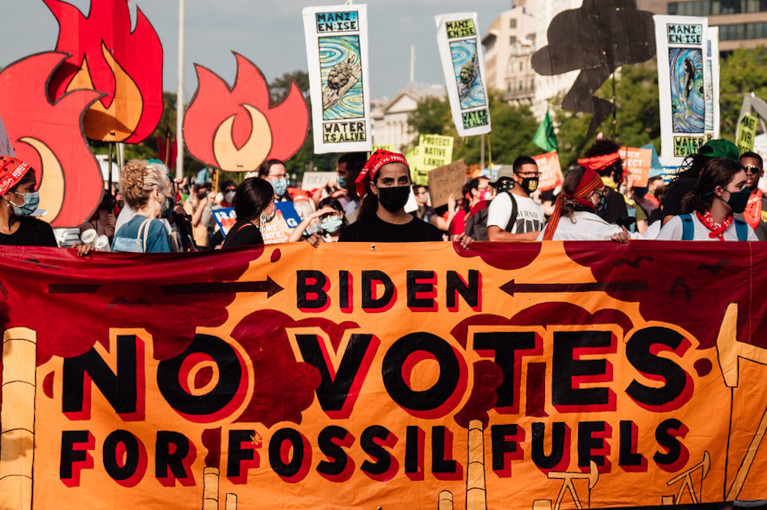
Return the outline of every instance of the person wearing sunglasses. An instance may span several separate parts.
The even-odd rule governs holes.
[[[754,229],[759,240],[763,241],[767,240],[767,202],[767,198],[758,187],[759,182],[764,173],[763,168],[763,160],[761,156],[754,152],[745,152],[740,157],[740,163],[743,169],[746,173],[746,186],[752,191],[742,218],[750,227]]]

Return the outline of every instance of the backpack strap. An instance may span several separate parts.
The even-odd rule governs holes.
[[[694,240],[694,226],[691,214],[683,214],[679,216],[682,221],[683,231],[682,236],[682,240]]]
[[[142,253],[146,253],[148,234],[152,219],[148,218],[142,222],[139,228],[137,236],[137,251]],[[141,234],[143,230],[143,235]]]
[[[516,222],[518,214],[518,205],[516,200],[514,196],[510,191],[506,191],[510,198],[512,206],[512,210],[511,214],[510,219],[505,229],[506,232],[511,233],[512,230]]]
[[[748,224],[743,220],[738,218],[734,218],[734,221],[736,229],[737,237],[739,241],[748,241]]]

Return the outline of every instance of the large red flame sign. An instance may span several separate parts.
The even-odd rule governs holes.
[[[51,96],[56,100],[68,91],[79,89],[92,89],[105,93],[104,97],[91,108],[85,118],[86,135],[89,139],[115,142],[138,143],[152,133],[158,124],[163,111],[162,90],[163,51],[158,35],[141,10],[137,11],[136,29],[131,32],[131,18],[127,0],[100,0],[92,2],[90,14],[87,18],[74,6],[59,0],[43,0],[58,20],[60,31],[56,49],[71,55],[55,74],[50,85]]]
[[[294,82],[286,99],[280,104],[271,109],[268,86],[263,75],[255,65],[243,56],[234,53],[237,60],[238,68],[235,86],[230,89],[227,83],[211,71],[199,65],[195,65],[198,77],[198,90],[186,113],[184,123],[184,138],[189,152],[196,158],[206,164],[227,171],[253,171],[266,159],[273,158],[286,160],[295,154],[304,142],[308,129],[309,115],[305,100]]]
[[[18,158],[27,162],[35,169],[40,187],[40,208],[48,211],[42,218],[57,227],[69,227],[78,226],[88,219],[99,204],[103,188],[103,181],[99,165],[90,150],[85,138],[82,123],[85,112],[101,97],[101,93],[91,90],[78,90],[64,94],[52,104],[48,99],[47,90],[48,80],[66,58],[66,54],[51,52],[27,57],[8,66],[0,74],[0,113]]]

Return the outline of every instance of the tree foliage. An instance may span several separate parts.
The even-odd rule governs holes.
[[[767,50],[763,45],[749,50],[741,48],[734,51],[728,56],[720,60],[720,130],[722,137],[734,141],[735,137],[738,118],[744,96],[752,92],[761,99],[767,101]]]

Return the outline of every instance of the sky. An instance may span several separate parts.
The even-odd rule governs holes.
[[[236,66],[231,50],[240,53],[258,66],[269,81],[287,72],[308,68],[301,10],[309,6],[335,5],[327,0],[186,0],[184,95],[187,103],[193,96],[198,84],[193,63],[205,66],[233,85]],[[415,82],[426,84],[440,84],[444,82],[436,40],[435,15],[456,12],[476,11],[482,37],[496,16],[511,7],[509,0],[371,0],[368,4],[371,92],[374,98],[390,99],[409,84],[411,44],[416,48]],[[0,19],[4,21],[0,36],[0,66],[4,67],[31,54],[54,50],[58,35],[58,23],[42,0],[0,0]],[[141,9],[157,31],[164,47],[164,90],[176,92],[178,82],[178,0],[129,0],[134,24],[136,7]],[[67,0],[86,13],[90,7],[90,0]]]

